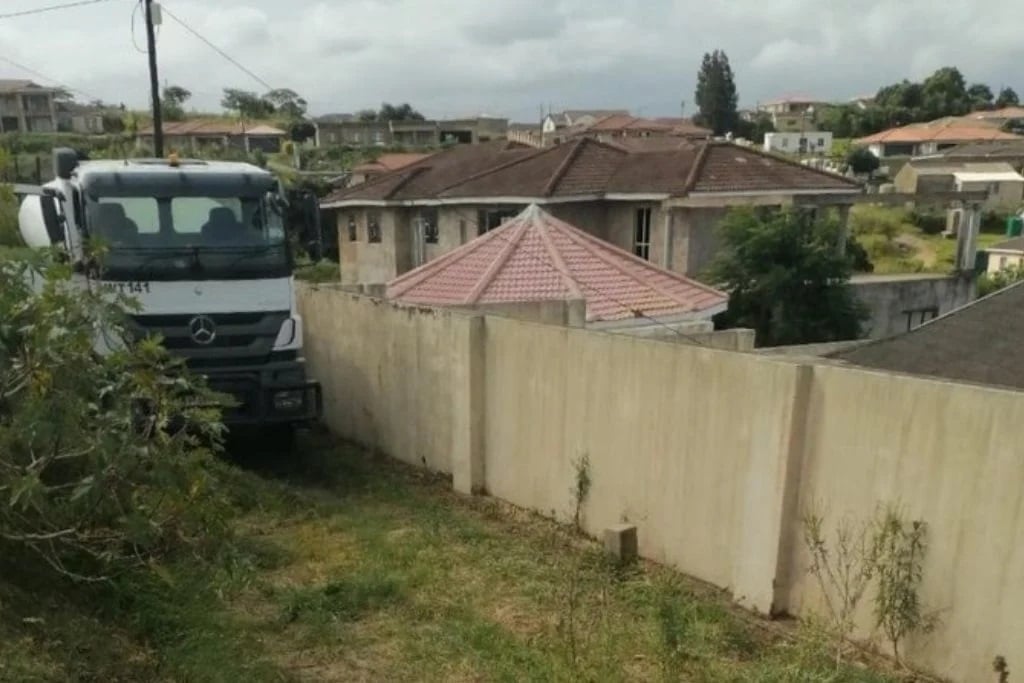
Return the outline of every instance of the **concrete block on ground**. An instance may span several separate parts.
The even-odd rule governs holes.
[[[623,564],[635,562],[638,556],[638,550],[637,529],[635,525],[622,524],[607,528],[604,532],[604,545],[606,553],[615,560]]]

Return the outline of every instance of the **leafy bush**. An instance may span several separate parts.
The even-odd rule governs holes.
[[[0,183],[0,246],[20,246],[22,242],[18,228],[17,218],[18,206],[16,199],[10,187]],[[0,159],[0,168],[2,168],[2,159]]]
[[[947,221],[946,213],[941,211],[931,211],[916,209],[910,213],[910,221],[925,234],[932,235],[938,234],[942,232],[946,229]]]
[[[913,231],[914,227],[911,218],[905,210],[899,208],[873,205],[858,205],[851,210],[850,217],[850,224],[851,232],[856,235],[881,235],[890,240],[905,232]]]
[[[218,409],[200,406],[215,403],[216,397],[165,352],[157,339],[130,343],[123,317],[131,303],[72,284],[70,267],[44,255],[32,254],[30,259],[0,261],[0,555],[31,551],[59,574],[80,579],[107,577],[216,537],[222,521],[221,507],[213,486],[217,465],[211,455],[218,448],[222,431]],[[105,345],[109,351],[101,356],[96,351]]]
[[[1014,268],[1006,268],[993,274],[985,274],[980,277],[978,281],[978,296],[981,297],[989,295],[1018,282],[1024,279],[1024,268],[1018,267]]]

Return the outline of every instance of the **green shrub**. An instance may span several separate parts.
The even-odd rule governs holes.
[[[181,363],[170,358],[157,339],[130,343],[123,318],[130,302],[79,287],[71,281],[71,267],[34,252],[29,258],[0,261],[0,554],[33,555],[61,575],[82,579],[107,577],[206,541],[217,541],[223,518],[219,494],[215,494],[217,463],[211,457],[223,434],[218,409],[201,407],[217,400]],[[113,350],[102,356],[95,351],[99,344]]]
[[[986,273],[979,278],[978,283],[978,296],[981,297],[989,295],[1018,282],[1024,279],[1024,268],[1006,268],[993,274]]]
[[[916,209],[910,214],[910,221],[924,233],[930,235],[940,234],[946,229],[947,221],[946,213],[942,211],[931,211]]]
[[[853,234],[858,235],[881,235],[890,240],[903,233],[913,230],[914,226],[907,212],[901,208],[871,205],[859,205],[850,211],[850,227]]]

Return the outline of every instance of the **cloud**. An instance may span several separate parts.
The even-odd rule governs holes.
[[[1024,21],[1024,4],[1017,0],[945,0],[939,13],[931,0],[798,0],[709,2],[702,0],[370,0],[166,0],[170,10],[272,86],[292,88],[307,98],[313,112],[352,111],[387,101],[410,102],[429,115],[504,114],[516,119],[537,120],[541,107],[622,106],[650,115],[678,113],[681,101],[692,102],[696,71],[703,53],[720,47],[729,54],[743,105],[787,93],[798,92],[823,98],[847,99],[904,78],[920,79],[939,66],[958,65],[969,80],[1024,89],[1024,43],[1017,34]],[[135,49],[129,23],[135,2],[113,2],[0,21],[0,54],[59,81],[111,101],[144,107],[147,101],[146,57]],[[161,79],[192,90],[194,106],[217,109],[223,87],[264,88],[166,16],[159,41]],[[7,0],[11,10],[44,6],[52,0]],[[0,77],[26,76],[0,60]],[[135,43],[145,40],[136,15]]]

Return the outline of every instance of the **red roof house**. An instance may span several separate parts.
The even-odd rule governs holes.
[[[487,304],[580,300],[586,301],[586,324],[617,326],[634,322],[641,324],[705,320],[726,309],[728,297],[724,293],[682,275],[660,268],[558,219],[533,204],[513,219],[435,260],[392,280],[387,286],[386,298],[412,304],[442,306],[471,306]]]

